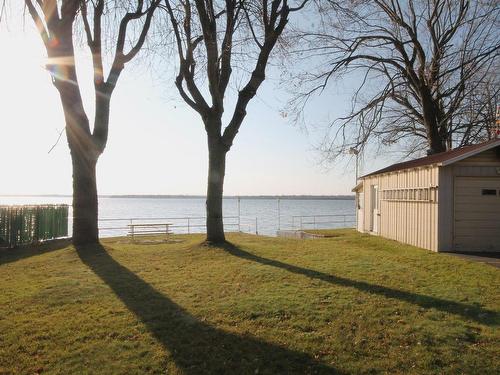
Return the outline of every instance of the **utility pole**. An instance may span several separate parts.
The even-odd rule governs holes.
[[[358,175],[359,155],[359,150],[353,147],[352,146],[349,150],[349,154],[355,155],[355,179],[356,177],[355,186],[359,185],[358,184]],[[356,228],[359,218],[359,211],[360,203],[359,201],[360,197],[358,192],[356,192],[356,210],[355,208],[356,216]]]
[[[349,150],[349,154],[355,155],[355,179],[356,177],[355,185],[357,185],[358,181],[358,177],[359,159],[359,150],[353,147],[352,146]]]

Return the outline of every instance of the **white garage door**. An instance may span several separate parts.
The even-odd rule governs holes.
[[[473,177],[457,177],[455,180],[455,217],[454,246],[456,251],[500,251],[500,177],[485,178]]]

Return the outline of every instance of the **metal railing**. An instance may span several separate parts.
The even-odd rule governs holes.
[[[169,229],[174,233],[179,234],[206,233],[206,217],[149,217],[147,218],[107,218],[99,219],[99,230],[101,236],[118,236],[127,234],[131,225],[144,224],[169,224]],[[254,218],[233,216],[224,217],[224,230],[227,232],[242,232],[258,234],[258,219]]]
[[[244,216],[230,216],[224,217],[224,230],[227,232],[240,232],[256,234],[262,234],[274,236],[278,230],[332,229],[339,228],[350,228],[355,227],[356,219],[356,214],[337,214],[333,215],[304,215],[288,216],[288,221],[281,217],[279,222],[275,222],[261,218]],[[202,216],[187,217],[145,217],[123,218],[105,218],[99,219],[99,229],[101,237],[107,237],[124,236],[128,234],[130,225],[145,224],[169,224],[169,228],[173,233],[178,234],[206,233],[206,217]]]
[[[292,230],[315,229],[322,229],[345,228],[350,228],[355,226],[356,222],[356,214],[337,214],[335,215],[302,215],[292,216]]]

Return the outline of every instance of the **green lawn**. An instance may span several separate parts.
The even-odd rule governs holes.
[[[228,236],[232,244],[222,248],[201,245],[202,236],[176,236],[168,243],[150,243],[134,244],[125,239],[106,239],[101,247],[75,249],[64,244],[35,248],[0,251],[0,374],[101,374],[225,374],[389,373],[394,374],[496,374],[500,365],[500,271],[493,267],[427,251],[347,230],[334,232],[334,237],[310,240],[279,239],[237,234]]]

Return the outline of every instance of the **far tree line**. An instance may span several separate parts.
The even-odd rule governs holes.
[[[207,243],[225,243],[222,212],[222,204],[226,157],[245,118],[248,106],[264,82],[271,60],[279,60],[292,75],[290,82],[295,91],[290,100],[297,119],[307,111],[307,104],[313,95],[319,95],[344,76],[354,76],[358,86],[353,98],[352,111],[332,124],[324,150],[335,161],[351,147],[362,150],[370,144],[398,145],[410,153],[425,151],[435,153],[488,139],[494,124],[499,85],[497,72],[499,47],[499,3],[463,0],[124,0],[25,0],[25,7],[37,28],[48,57],[47,66],[64,112],[66,135],[71,155],[73,171],[73,241],[77,246],[99,242],[96,172],[97,163],[107,144],[112,95],[123,70],[141,52],[148,38],[164,39],[155,45],[173,52],[175,59],[165,58],[162,63],[177,67],[175,85],[181,98],[198,114],[206,134],[209,158],[206,209]],[[78,60],[74,47],[82,36],[92,56],[95,105],[95,117],[91,120],[84,108],[77,70]],[[234,105],[227,109],[230,85],[238,86]],[[0,20],[6,16],[5,1],[1,4]],[[300,63],[304,58],[317,64]]]

